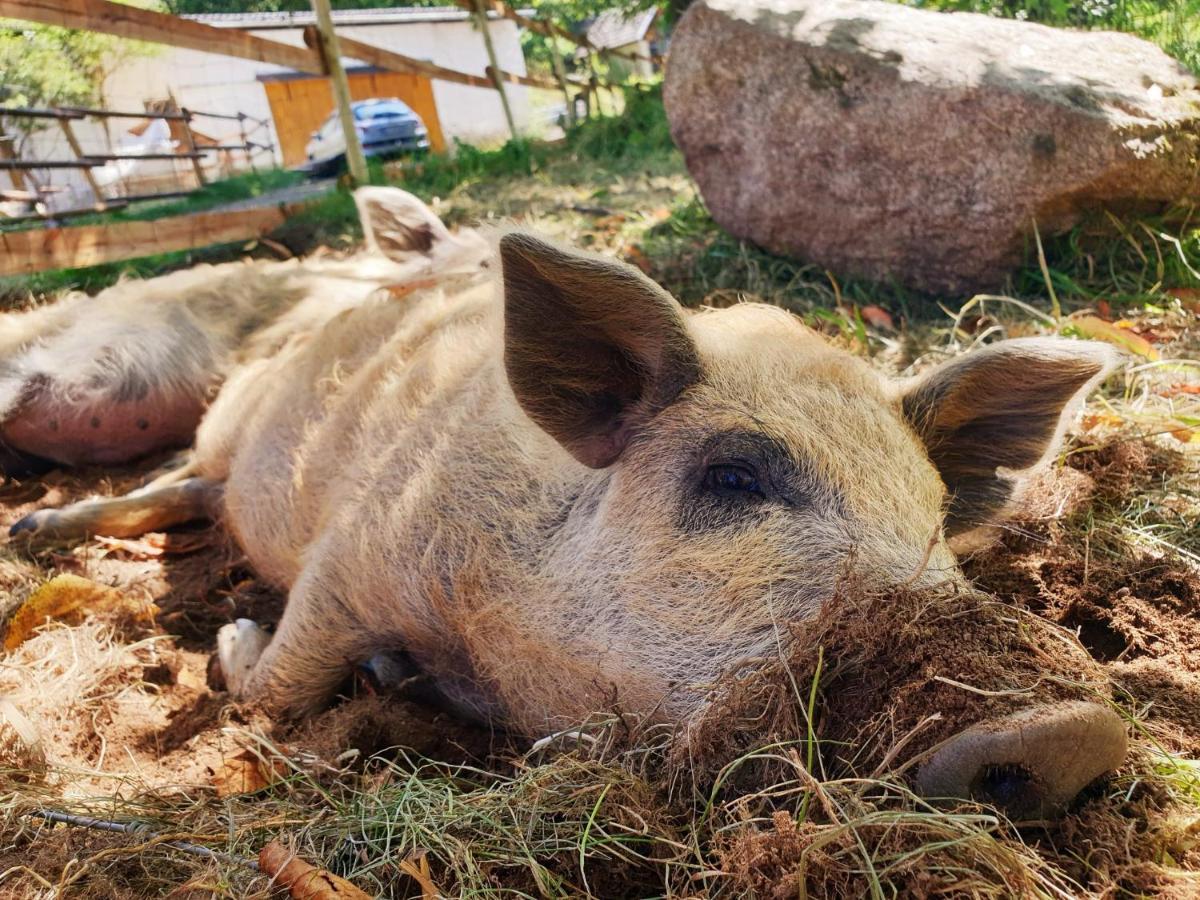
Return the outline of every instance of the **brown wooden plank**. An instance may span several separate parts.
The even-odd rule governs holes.
[[[232,56],[279,65],[315,74],[323,72],[319,57],[308,47],[298,47],[264,39],[236,29],[218,28],[198,22],[149,10],[102,0],[0,0],[0,18],[11,18],[70,28],[94,31],[125,38],[161,43],[199,51]]]
[[[493,77],[494,72],[501,81],[545,90],[558,91],[560,87],[555,82],[530,76],[520,75],[502,70],[494,70],[490,65],[486,67],[489,77]]]
[[[60,268],[75,268],[163,253],[255,238],[279,226],[296,207],[267,206],[228,212],[210,212],[145,221],[115,223],[103,225],[35,229],[0,233],[0,275],[19,275]]]
[[[340,50],[343,56],[350,57],[392,71],[419,74],[432,78],[478,87],[495,90],[495,85],[488,77],[481,75],[472,75],[369,45],[353,39],[339,35]],[[0,0],[1,9],[6,0]]]

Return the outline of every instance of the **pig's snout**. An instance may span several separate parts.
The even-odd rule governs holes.
[[[1114,711],[1097,703],[1079,701],[1038,706],[969,728],[945,742],[919,770],[916,788],[928,798],[969,798],[996,805],[1014,820],[1057,817],[1088,784],[1121,765],[1127,753],[1127,738],[1124,723]]]

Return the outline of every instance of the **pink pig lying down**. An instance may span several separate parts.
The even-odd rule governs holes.
[[[252,261],[200,266],[147,280],[126,280],[92,298],[80,294],[21,313],[0,314],[0,451],[11,460],[29,456],[67,465],[119,464],[162,449],[190,446],[202,416],[225,378],[237,367],[274,354],[294,335],[313,332],[343,311],[360,305],[381,287],[414,285],[436,273],[440,278],[478,270],[492,252],[486,241],[469,231],[453,236],[423,207],[415,220],[383,216],[386,206],[376,202],[377,217],[366,250],[347,259],[314,258],[289,262]],[[366,189],[358,199],[360,207],[389,192]],[[429,252],[411,252],[408,246],[425,246]]]
[[[731,666],[779,653],[780,624],[814,617],[851,564],[857,577],[882,589],[963,580],[946,538],[1001,518],[1017,483],[1056,451],[1070,413],[1114,363],[1109,347],[1054,338],[1005,341],[955,359],[912,381],[892,382],[779,309],[751,303],[691,314],[636,269],[516,231],[502,236],[495,251],[471,231],[451,235],[421,202],[402,191],[374,188],[357,194],[371,250],[345,263],[252,264],[178,273],[35,312],[9,368],[5,439],[21,450],[68,462],[121,459],[187,436],[215,384],[224,380],[200,421],[189,463],[128,496],[33,513],[12,529],[36,535],[134,534],[203,516],[222,520],[259,573],[290,591],[286,611],[273,638],[245,619],[223,627],[217,640],[229,690],[290,716],[307,714],[327,703],[351,666],[381,652],[401,650],[431,678],[448,704],[468,715],[528,733],[563,727],[616,704],[625,715],[683,725],[703,709],[709,689]],[[989,724],[1034,759],[1062,758],[1059,747],[1079,747],[1068,764],[1029,774],[1045,797],[1069,795],[1121,761],[1126,741],[1121,720],[1103,705],[1085,703],[1038,711],[1036,732],[1016,721]],[[951,742],[930,764],[962,768],[962,743]]]

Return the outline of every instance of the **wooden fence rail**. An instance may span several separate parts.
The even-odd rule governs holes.
[[[270,63],[317,75],[324,74],[319,56],[308,47],[298,47],[269,40],[233,29],[221,29],[188,19],[103,0],[0,0],[0,18],[15,18],[44,24],[104,33],[123,38],[168,44],[177,47]]]
[[[269,206],[234,211],[201,213],[144,221],[122,222],[88,226],[56,227],[0,232],[0,276],[25,275],[44,270],[81,267],[216,244],[241,241],[260,237],[283,223],[299,206]]]
[[[310,46],[295,46],[255,36],[235,29],[219,28],[188,19],[102,0],[0,0],[0,18],[11,18],[64,27],[88,30],[124,38],[143,40],[274,64],[311,74],[324,75],[325,71],[319,52]],[[339,35],[342,55],[394,71],[426,75],[430,77],[494,90],[495,86],[489,77],[461,72],[383,49]],[[528,78],[504,71],[504,79]],[[556,89],[556,85],[544,81],[535,86]]]

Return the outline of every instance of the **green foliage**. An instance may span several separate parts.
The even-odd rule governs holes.
[[[653,8],[667,11],[671,5],[663,0],[531,0],[520,5],[535,10],[535,18],[551,22],[569,30],[577,30],[604,11],[610,9],[619,9],[629,15]],[[551,55],[556,55],[565,62],[568,70],[573,68],[577,45],[561,38],[550,38],[532,31],[522,30],[520,37],[527,64],[546,73],[552,72]]]
[[[0,104],[12,106],[93,105],[99,101],[104,77],[128,58],[154,52],[152,45],[82,30],[36,25],[16,20],[0,19]],[[148,8],[158,8],[157,0],[125,0],[128,4]],[[13,127],[28,127],[29,120],[16,120]]]
[[[400,186],[426,199],[446,193],[457,187],[486,179],[508,177],[526,177],[532,175],[545,161],[550,154],[550,148],[543,144],[525,139],[515,139],[495,149],[484,150],[458,141],[453,156],[435,155],[403,164],[400,169],[401,175]]]
[[[1200,0],[1068,0],[899,0],[908,5],[925,8],[952,11],[970,11],[1043,23],[1048,25],[1123,31],[1137,35],[1154,42],[1194,71],[1200,74]]]
[[[568,146],[578,155],[596,160],[626,160],[673,152],[674,147],[661,97],[661,84],[652,86],[627,86],[623,88],[624,102],[623,114],[616,116],[597,116],[581,122],[568,133]]]

